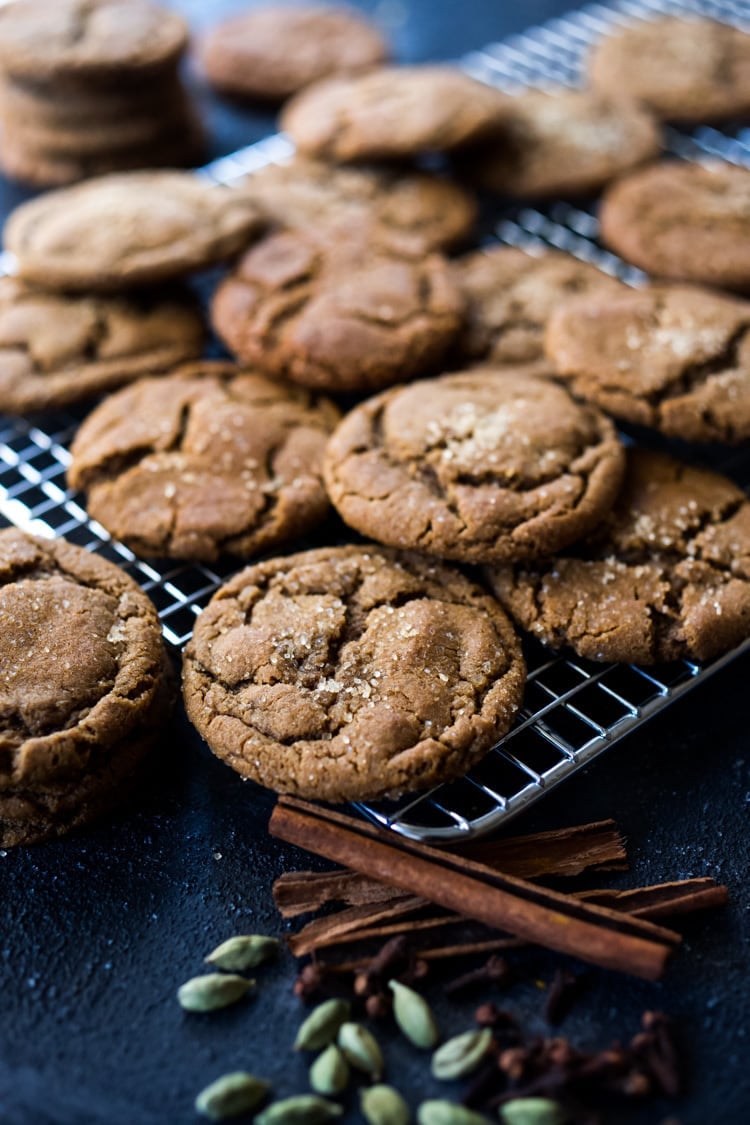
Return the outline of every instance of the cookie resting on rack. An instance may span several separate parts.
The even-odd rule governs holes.
[[[624,288],[617,294],[594,294],[562,305],[549,320],[546,336],[547,353],[558,375],[566,381],[575,395],[596,403],[610,414],[629,422],[655,428],[668,436],[696,442],[705,441],[736,443],[750,438],[750,302],[695,287],[660,284],[640,291]]]
[[[0,532],[0,706],[4,721],[0,733],[0,847],[23,844],[63,833],[98,816],[131,791],[141,776],[139,768],[154,744],[174,699],[173,674],[162,643],[160,623],[153,605],[135,582],[115,565],[62,540],[41,540],[11,528]]]
[[[68,477],[71,487],[86,490],[88,513],[138,554],[209,561],[226,554],[248,557],[312,530],[328,514],[329,506],[322,482],[322,458],[326,441],[340,416],[336,408],[326,400],[224,362],[200,361],[158,378],[143,379],[104,400],[85,420],[73,441]]]
[[[126,297],[55,294],[27,285],[16,278],[4,277],[0,279],[0,412],[23,414],[36,410],[58,409],[91,396],[111,391],[141,376],[171,369],[175,364],[200,356],[206,334],[199,306],[187,290],[148,291]]]
[[[472,563],[532,558],[552,552],[586,534],[606,514],[620,487],[625,456],[613,425],[596,407],[576,402],[564,387],[517,369],[495,369],[487,367],[395,388],[363,402],[346,415],[332,436],[325,453],[324,474],[329,496],[344,521],[361,533],[389,545],[422,551],[443,558]]]
[[[244,777],[281,792],[330,801],[369,799],[425,788],[462,775],[508,730],[521,701],[526,672],[518,640],[500,604],[457,571],[419,556],[366,545],[315,550],[264,562],[244,570],[219,589],[200,616],[183,662],[183,692],[188,716],[216,754]]]
[[[157,171],[113,174],[47,193],[22,204],[11,213],[4,228],[4,246],[16,259],[17,272],[22,278],[48,288],[96,292],[118,290],[178,277],[227,259],[244,249],[263,225],[257,207],[242,190],[209,184],[190,173]]]
[[[600,209],[601,234],[604,243],[627,261],[656,277],[684,281],[742,291],[750,290],[750,169],[726,163],[708,164],[665,162],[647,167],[622,178],[606,191]]]
[[[684,659],[707,660],[729,650],[750,636],[750,501],[732,481],[716,473],[684,464],[663,453],[630,449],[626,477],[620,499],[599,530],[556,557],[529,565],[487,568],[490,586],[519,625],[553,648],[568,647],[585,659],[646,664]]]

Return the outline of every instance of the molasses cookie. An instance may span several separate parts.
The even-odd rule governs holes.
[[[187,293],[145,293],[133,298],[82,296],[49,293],[30,286],[16,278],[0,277],[0,412],[16,414],[63,407],[88,397],[110,391],[143,375],[163,372],[181,361],[199,357],[206,334],[198,305]]]
[[[257,207],[242,190],[211,185],[191,174],[176,172],[135,172],[103,177],[43,195],[21,205],[9,216],[4,233],[5,248],[15,256],[20,277],[50,288],[81,289],[97,292],[144,284],[180,276],[228,258],[245,247],[262,224]]]
[[[630,449],[624,488],[614,510],[596,533],[558,557],[529,566],[505,566],[487,569],[492,589],[520,625],[552,647],[567,646],[586,659],[647,664],[684,658],[707,660],[735,646],[750,634],[750,502],[735,484],[719,474],[692,467],[659,453]]]
[[[553,314],[548,325],[546,341],[548,355],[559,375],[567,381],[575,394],[598,404],[602,409],[624,420],[658,429],[666,435],[692,441],[738,442],[750,438],[750,303],[702,289],[676,285],[592,295],[564,305]]]
[[[729,164],[702,164],[669,162],[654,165],[620,180],[605,193],[600,213],[601,235],[606,244],[627,261],[659,277],[703,283],[741,291],[750,288],[750,170]]]
[[[345,7],[327,6],[273,6],[255,8],[232,17],[215,26],[206,36],[201,52],[204,69],[211,83],[219,89],[240,96],[281,101],[312,83],[331,75],[356,73],[383,63],[389,54],[388,47],[379,31],[363,15]]]
[[[200,616],[183,661],[183,692],[188,715],[214,752],[239,773],[275,790],[328,801],[371,799],[435,785],[461,775],[507,731],[521,702],[525,672],[520,646],[507,617],[496,602],[458,572],[420,557],[365,545],[313,550],[249,567],[223,585]]]
[[[473,226],[477,209],[475,199],[460,186],[442,177],[416,172],[402,172],[380,167],[333,166],[320,161],[298,156],[285,164],[271,165],[248,177],[243,185],[265,215],[280,226],[306,229],[309,234],[343,220],[372,228],[373,238],[386,249],[391,248],[417,254],[430,250],[448,248],[467,237]]]
[[[595,408],[577,403],[563,387],[524,371],[486,368],[447,376],[389,390],[359,405],[340,423],[326,450],[324,473],[330,498],[344,520],[360,532],[389,545],[412,548],[449,559],[470,562],[529,559],[554,551],[589,532],[604,517],[620,486],[625,456],[612,424]]]
[[[590,264],[562,252],[550,251],[532,255],[514,247],[496,246],[466,255],[455,263],[456,277],[467,301],[466,326],[458,344],[461,357],[468,361],[488,360],[494,365],[532,366],[541,373],[549,373],[550,365],[544,356],[543,342],[544,328],[549,317],[557,307],[571,297],[585,294],[618,293],[623,284]]]
[[[422,374],[441,359],[457,336],[463,321],[463,302],[446,260],[439,254],[411,256],[386,253],[356,224],[345,227],[327,227],[313,233],[293,229],[269,234],[248,251],[215,292],[211,308],[213,326],[232,352],[242,361],[299,384],[328,391],[370,391]]]
[[[146,756],[172,703],[171,681],[156,610],[135,583],[115,565],[65,542],[36,539],[15,529],[0,530],[0,711],[4,719],[0,733],[0,847],[24,843],[63,833],[98,816],[133,786],[141,760]]]
[[[312,529],[328,512],[328,501],[320,478],[324,445],[339,416],[332,404],[227,363],[203,361],[156,379],[144,379],[106,399],[85,420],[74,439],[68,476],[72,487],[86,490],[89,514],[138,554],[212,561],[222,554],[252,555]]]
[[[538,198],[557,195],[576,195],[594,193],[615,177],[658,155],[661,145],[660,131],[649,114],[633,104],[578,90],[553,93],[531,90],[511,99],[505,120],[490,144],[481,147],[472,155],[468,167],[471,177],[486,190],[522,198]]]
[[[589,62],[589,74],[593,86],[607,96],[634,98],[660,119],[694,124],[745,115],[750,111],[750,35],[726,24],[704,19],[663,18],[651,21],[640,21],[603,38],[593,49]]]
[[[507,113],[507,96],[450,66],[434,66],[381,68],[359,77],[331,79],[311,86],[295,97],[282,111],[281,124],[301,153],[343,162],[411,157],[424,151],[450,151],[477,140],[492,132]]]

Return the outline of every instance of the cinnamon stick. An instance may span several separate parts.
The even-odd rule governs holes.
[[[284,873],[273,884],[273,896],[276,905],[283,918],[293,918],[301,914],[313,912],[332,902],[341,902],[352,907],[394,901],[404,897],[408,893],[369,878],[359,873],[339,870],[329,872],[300,871]]]
[[[542,888],[469,860],[400,837],[396,843],[380,830],[352,818],[293,798],[281,797],[275,808],[270,823],[271,834],[374,878],[519,937],[596,964],[650,979],[661,977],[673,946],[680,942],[679,935],[654,924]]]
[[[582,900],[627,912],[633,916],[654,919],[678,915],[725,905],[728,899],[728,892],[726,886],[718,884],[711,878],[695,878],[621,891],[611,890],[594,890],[580,893],[578,897]]]
[[[290,950],[296,956],[301,956],[327,946],[362,940],[368,935],[368,927],[376,923],[400,919],[399,928],[404,929],[404,917],[425,907],[425,900],[412,896],[407,896],[394,903],[378,904],[350,908],[311,922],[298,933],[287,939]]]

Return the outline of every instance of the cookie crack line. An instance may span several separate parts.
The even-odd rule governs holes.
[[[645,396],[656,408],[663,399],[671,399],[687,393],[709,380],[710,376],[737,369],[739,365],[740,349],[750,329],[750,322],[745,322],[734,331],[723,346],[720,352],[706,360],[687,364],[663,391],[651,392]]]

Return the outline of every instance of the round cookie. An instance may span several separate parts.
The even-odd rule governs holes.
[[[167,370],[182,361],[199,357],[206,334],[198,305],[188,293],[143,294],[138,298],[80,296],[50,293],[29,286],[16,278],[0,277],[0,412],[19,414],[62,407],[91,396],[110,391],[141,376]]]
[[[389,53],[388,47],[378,29],[361,15],[348,8],[332,6],[272,6],[247,11],[223,21],[208,32],[201,49],[203,67],[211,83],[219,89],[244,97],[281,101],[312,83],[336,73],[348,74],[366,70],[385,61]]]
[[[568,381],[573,392],[621,419],[658,429],[666,435],[692,441],[740,442],[750,437],[750,303],[707,290],[675,285],[582,297],[558,309],[549,320],[546,337],[547,353],[559,376]]]
[[[729,164],[716,163],[708,166],[690,163],[665,162],[651,166],[622,179],[606,191],[600,210],[601,235],[605,243],[627,261],[659,277],[707,284],[741,291],[750,288],[750,255],[747,248],[750,237],[750,170]]]
[[[270,165],[248,177],[243,185],[264,214],[281,227],[306,228],[309,234],[343,220],[374,228],[373,236],[381,246],[416,254],[453,246],[471,232],[477,213],[476,200],[460,186],[445,178],[418,172],[398,172],[390,168],[338,166],[298,156],[284,164]]]
[[[297,229],[271,233],[252,247],[215,291],[211,307],[212,325],[233,353],[243,361],[299,384],[328,391],[370,391],[422,374],[444,356],[461,328],[464,304],[446,260],[440,254],[409,256],[387,253],[367,239],[357,224],[347,228],[325,228],[312,234]]]
[[[750,35],[726,24],[698,18],[664,18],[635,23],[603,38],[592,50],[588,66],[591,84],[604,95],[636,99],[660,119],[696,124],[750,113]]]
[[[171,704],[171,683],[156,610],[135,583],[115,565],[61,540],[40,540],[13,529],[0,530],[0,709],[4,718],[0,739],[0,846],[4,847],[60,834],[95,817],[119,798],[137,780],[135,770],[148,751]]]
[[[508,97],[497,90],[472,79],[454,67],[433,65],[378,69],[360,77],[330,79],[307,88],[288,103],[282,112],[281,125],[302,153],[342,162],[402,158],[426,151],[450,151],[482,138],[492,132],[507,113]]]
[[[15,256],[20,277],[51,288],[103,291],[150,283],[179,276],[226,259],[244,248],[261,225],[258,209],[242,190],[212,185],[188,173],[162,171],[113,174],[45,194],[21,205],[10,215],[4,230],[5,248]]]
[[[620,498],[605,523],[593,536],[553,559],[530,566],[503,566],[487,570],[490,586],[519,624],[552,647],[567,646],[586,659],[644,664],[685,659],[707,660],[737,645],[750,634],[750,502],[733,482],[718,474],[686,465],[664,454],[642,450],[629,450],[625,483]]]
[[[593,94],[589,91],[569,90],[554,93],[530,90],[511,99],[505,120],[490,144],[481,147],[470,157],[469,174],[483,189],[522,198],[540,198],[557,195],[575,195],[593,193],[617,176],[658,155],[661,147],[660,131],[651,116],[633,104]]]
[[[188,715],[213,751],[240,774],[278,791],[329,801],[371,799],[429,787],[461,775],[508,730],[522,698],[525,670],[518,641],[502,608],[479,587],[454,570],[413,555],[365,545],[309,551],[249,567],[223,585],[200,616],[183,660],[183,692]]]
[[[0,67],[11,76],[39,81],[51,79],[97,79],[104,84],[122,80],[123,70],[135,80],[144,74],[174,64],[187,46],[188,27],[180,15],[144,0],[38,0],[16,0],[0,9]]]
[[[88,512],[109,531],[139,554],[212,561],[222,554],[250,556],[311,530],[328,513],[328,501],[321,481],[321,463],[326,440],[340,415],[330,403],[226,363],[205,361],[181,368],[172,375],[140,381],[103,401],[84,421],[73,442],[68,477],[71,487],[86,490]]]
[[[596,408],[575,402],[565,388],[524,371],[485,368],[392,389],[359,405],[344,418],[328,443],[323,470],[329,497],[344,520],[358,531],[388,545],[412,548],[442,557],[472,563],[533,558],[554,551],[589,532],[606,513],[620,486],[625,458],[613,426]]]
[[[455,262],[455,275],[467,301],[466,325],[458,346],[460,357],[467,361],[489,361],[494,365],[528,366],[541,373],[550,373],[550,364],[544,357],[543,336],[547,320],[560,303],[581,294],[616,293],[622,289],[622,283],[590,264],[562,252],[550,251],[533,255],[515,247],[496,246],[473,252]]]

